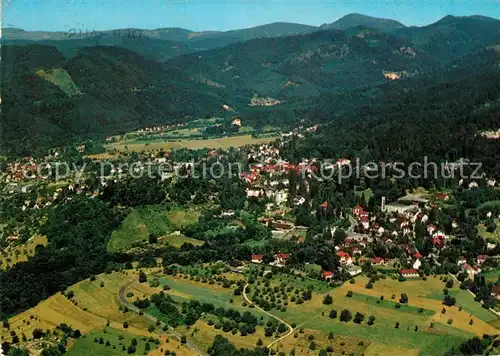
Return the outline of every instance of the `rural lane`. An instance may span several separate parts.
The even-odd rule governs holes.
[[[250,304],[248,305],[254,305],[254,307],[269,316],[284,324],[289,328],[289,332],[283,336],[271,342],[267,347],[270,351],[273,345],[281,341],[292,334],[294,330],[292,326],[285,321],[278,317],[264,310],[254,303],[248,298],[246,294],[246,290],[249,284],[248,283],[244,286],[243,291],[243,296],[245,300]]]
[[[130,310],[139,313],[141,310],[132,304],[128,302],[125,296],[125,290],[133,283],[137,281],[133,280],[127,283],[120,288],[119,293],[119,298],[120,302]],[[187,339],[186,345],[194,352],[199,355],[204,355],[204,353],[194,344]],[[175,331],[175,329],[168,325],[169,332],[176,337],[180,342],[181,338],[181,334]],[[143,316],[154,323],[156,325],[158,319],[151,315],[143,311]],[[165,324],[160,321],[160,326],[163,328]]]

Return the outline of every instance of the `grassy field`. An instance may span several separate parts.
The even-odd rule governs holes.
[[[170,221],[174,226],[176,230],[180,230],[184,226],[192,224],[198,221],[198,219],[200,216],[200,211],[193,209],[176,209],[168,212],[168,217]]]
[[[495,231],[493,232],[488,232],[484,223],[479,223],[477,227],[478,229],[478,235],[488,240],[492,241],[496,241],[500,240],[500,219],[496,218],[494,220],[497,227]]]
[[[193,149],[199,149],[208,148],[217,149],[221,148],[226,149],[232,147],[239,147],[249,145],[267,143],[274,140],[276,137],[272,136],[268,137],[254,138],[250,135],[243,135],[239,136],[235,136],[220,138],[193,140],[166,141],[162,140],[142,141],[126,141],[117,143],[113,143],[106,146],[107,148],[122,151],[126,150],[139,152],[162,149],[167,150],[184,148]]]
[[[496,268],[498,269],[495,269],[485,272],[484,275],[487,282],[496,282],[500,277],[500,268]]]
[[[182,234],[178,233],[174,233],[169,235],[164,236],[159,239],[160,241],[165,242],[172,246],[177,248],[181,247],[184,243],[189,243],[195,245],[195,246],[199,246],[203,245],[203,241],[192,238],[187,237]]]
[[[70,75],[64,69],[60,68],[56,68],[51,70],[46,71],[41,69],[36,72],[36,75],[46,80],[59,87],[63,92],[69,96],[81,94],[81,91],[73,81]]]
[[[200,214],[199,211],[192,209],[187,210],[179,209],[168,210],[159,206],[150,206],[148,207],[140,207],[135,209],[127,216],[118,230],[114,231],[108,245],[108,250],[113,252],[121,250],[135,244],[148,241],[149,235],[154,234],[159,237],[165,235],[169,235],[164,239],[173,241],[174,244],[180,242],[181,237],[174,238],[170,235],[181,226],[196,222]],[[191,241],[194,245],[196,241]]]
[[[17,246],[13,248],[8,248],[3,252],[7,254],[6,256],[0,252],[0,269],[5,269],[14,265],[17,263],[27,261],[28,257],[33,256],[35,252],[36,247],[40,245],[45,246],[47,245],[48,241],[45,236],[35,235],[24,244]]]
[[[112,356],[127,355],[127,349],[133,339],[135,338],[137,342],[136,351],[137,354],[144,354],[147,341],[144,341],[142,337],[125,332],[122,330],[118,330],[110,328],[103,328],[105,329],[93,331],[77,340],[67,353],[68,356],[107,355]],[[156,349],[157,345],[153,342],[149,342],[150,350]],[[101,338],[103,339],[104,343],[95,342],[95,339],[99,340]],[[110,345],[106,346],[106,341],[109,341]],[[126,350],[122,350],[124,346]]]
[[[327,346],[333,346],[334,351],[334,355],[339,355],[343,354],[348,355],[360,355],[366,352],[367,348],[371,343],[357,338],[348,337],[336,334],[332,340],[328,339],[328,333],[319,331],[312,329],[303,329],[303,332],[296,332],[295,335],[288,337],[285,342],[281,343],[277,348],[272,348],[276,351],[288,354],[294,349],[296,355],[316,355],[320,349],[326,349]],[[309,348],[312,341],[317,345],[314,351]],[[313,336],[313,340],[310,340]]]

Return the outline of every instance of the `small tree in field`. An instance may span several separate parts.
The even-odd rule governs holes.
[[[325,296],[323,300],[323,304],[328,305],[332,304],[333,300],[333,298],[328,294],[326,295]]]

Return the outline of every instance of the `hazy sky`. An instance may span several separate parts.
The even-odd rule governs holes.
[[[450,0],[446,1],[412,0],[389,1],[357,0],[344,1],[326,0],[275,0],[111,0],[9,0],[3,0],[3,27],[17,27],[29,30],[64,31],[74,27],[90,31],[129,27],[148,29],[163,27],[180,27],[192,30],[224,30],[245,28],[280,21],[317,25],[332,22],[349,13],[356,12],[372,16],[396,19],[406,25],[427,25],[449,14],[459,16],[477,14],[500,18],[500,2],[493,0]]]

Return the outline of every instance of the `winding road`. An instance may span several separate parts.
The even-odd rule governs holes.
[[[284,324],[289,328],[289,332],[283,336],[273,341],[269,344],[268,343],[267,347],[270,351],[272,346],[273,346],[287,337],[291,335],[292,335],[294,330],[292,326],[282,319],[266,311],[255,304],[248,298],[246,294],[246,290],[249,284],[248,283],[244,286],[243,291],[243,296],[245,300],[250,304],[248,305],[254,305],[254,307],[269,316]]]
[[[128,302],[125,296],[125,290],[133,283],[137,281],[133,280],[127,283],[120,288],[119,293],[119,298],[120,302],[130,310],[139,313],[141,310],[132,304]],[[197,346],[188,340],[187,339],[186,345],[193,351],[198,355],[205,355]],[[159,321],[157,318],[143,311],[143,316],[155,324]],[[169,332],[173,335],[180,341],[182,335],[175,331],[175,329],[168,325]],[[166,324],[160,321],[160,326],[163,328]]]

